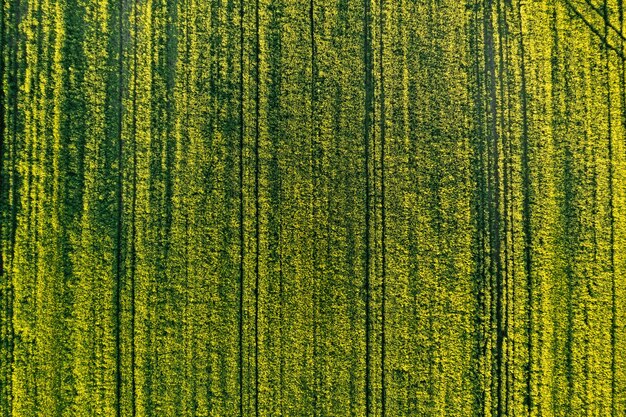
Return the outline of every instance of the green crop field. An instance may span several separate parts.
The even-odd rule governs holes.
[[[0,0],[0,417],[49,417],[354,416],[617,417],[626,414],[626,21],[624,0]]]

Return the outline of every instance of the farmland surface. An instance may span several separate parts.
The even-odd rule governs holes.
[[[614,417],[626,414],[626,19],[623,0],[0,0],[0,417],[401,416]]]

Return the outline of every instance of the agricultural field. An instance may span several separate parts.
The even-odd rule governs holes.
[[[626,18],[623,0],[0,0],[0,417],[401,416],[614,417],[626,414]]]

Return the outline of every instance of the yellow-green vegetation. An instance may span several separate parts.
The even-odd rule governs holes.
[[[0,417],[167,416],[491,416],[623,416],[626,408],[626,15],[621,0],[0,0]]]

